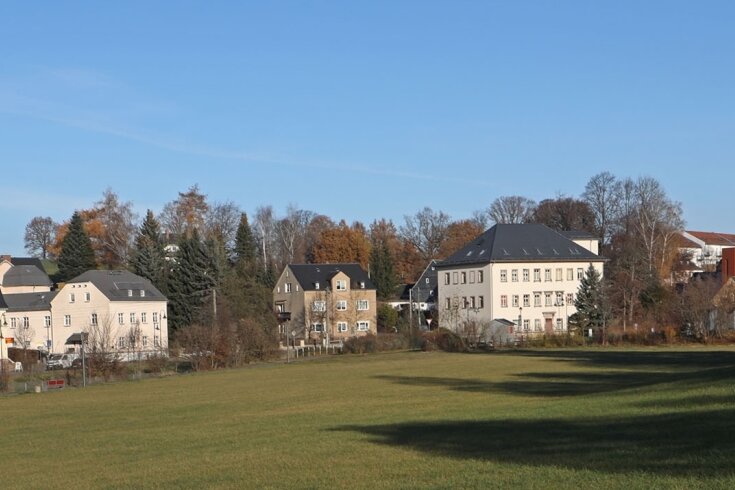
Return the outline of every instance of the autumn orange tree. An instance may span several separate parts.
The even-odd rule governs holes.
[[[313,248],[313,262],[318,263],[358,263],[367,270],[370,254],[370,243],[365,228],[361,223],[357,222],[350,226],[343,220],[335,227],[323,230]]]

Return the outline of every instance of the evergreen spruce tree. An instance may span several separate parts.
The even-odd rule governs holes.
[[[151,210],[148,210],[144,221],[141,226],[135,241],[135,245],[131,260],[130,266],[135,273],[150,280],[158,289],[164,292],[166,291],[166,276],[165,271],[167,266],[163,243],[161,239],[160,227]]]
[[[194,229],[190,237],[183,236],[179,243],[179,249],[176,255],[174,268],[169,277],[168,289],[170,310],[169,323],[173,331],[191,325],[200,319],[200,313],[205,301],[210,295],[216,284],[211,262],[197,233]]]
[[[373,244],[370,261],[371,280],[375,283],[377,290],[377,295],[379,299],[387,299],[394,293],[397,281],[396,280],[393,262],[387,243],[383,239]]]
[[[60,280],[65,281],[73,278],[89,270],[96,268],[95,256],[90,239],[84,228],[84,224],[79,212],[75,212],[72,216],[67,233],[62,242],[58,261],[59,269],[59,276]]]
[[[591,264],[586,271],[580,283],[575,302],[575,306],[577,310],[576,316],[576,320],[579,326],[583,329],[598,329],[604,327],[607,317],[609,316],[607,311],[608,307],[604,289],[604,285],[599,272]]]
[[[251,273],[255,270],[257,245],[248,220],[246,213],[242,213],[240,222],[236,233],[235,252],[236,265],[243,271],[247,271]]]

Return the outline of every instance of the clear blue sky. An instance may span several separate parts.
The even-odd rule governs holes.
[[[108,185],[142,215],[147,207],[156,211],[196,182],[211,201],[233,200],[248,212],[269,203],[281,214],[289,202],[337,219],[371,221],[378,216],[401,220],[426,205],[463,219],[501,195],[519,194],[538,200],[561,193],[578,196],[591,176],[606,169],[621,177],[647,175],[660,179],[671,197],[683,203],[688,228],[735,233],[732,193],[735,169],[735,1],[446,1],[370,2],[150,2],[3,2],[0,6],[0,167],[3,183],[0,199],[0,251],[22,256],[24,226],[35,215],[67,220],[74,210],[92,206]]]

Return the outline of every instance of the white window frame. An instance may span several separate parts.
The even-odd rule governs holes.
[[[130,319],[130,323],[131,325],[135,325],[137,323],[136,320],[136,313],[132,312],[131,311],[129,315]]]
[[[75,303],[75,293],[69,293],[69,303]]]
[[[337,300],[335,304],[335,309],[338,311],[346,311],[347,309],[348,301],[346,300]]]
[[[360,321],[356,322],[356,327],[357,331],[369,331],[369,326],[370,322],[368,321]]]
[[[534,282],[541,282],[541,270],[540,268],[536,268],[533,270],[533,274]]]
[[[545,282],[549,282],[552,281],[552,269],[550,268],[546,268],[544,271],[544,278]]]
[[[528,294],[524,294],[523,297],[523,307],[530,307],[530,295]]]
[[[118,324],[120,325],[124,325],[124,313],[118,313]]]
[[[500,300],[500,306],[504,308],[508,307],[508,300],[507,295],[501,295]]]
[[[292,291],[292,284],[290,283],[285,283],[284,286],[284,292],[287,293],[291,293]]]
[[[66,327],[70,327],[72,322],[72,318],[71,315],[67,314],[68,315],[64,315],[64,326]]]
[[[369,310],[369,300],[365,299],[359,299],[361,300],[357,300],[356,310],[360,311],[364,311]]]
[[[84,294],[84,298],[85,302],[90,302],[91,300],[91,293],[89,292],[85,292]]]
[[[523,269],[523,282],[529,282],[530,280],[530,270],[528,269]]]
[[[22,318],[22,325],[24,329],[28,329],[30,326],[30,318],[27,316],[26,316]]]
[[[338,332],[343,333],[348,331],[348,326],[347,322],[337,322],[337,328]]]
[[[313,332],[321,333],[325,332],[325,328],[323,323],[319,322],[315,322],[317,323],[312,323],[311,327]]]
[[[97,313],[92,313],[90,316],[90,325],[93,326],[97,326],[98,324],[98,317]]]
[[[146,324],[147,322],[147,313],[145,312],[141,312],[140,317],[141,315],[141,323]]]
[[[500,271],[500,282],[505,283],[507,282],[507,270],[503,269],[501,270]]]
[[[541,293],[537,292],[535,293],[534,294],[534,307],[541,307]]]
[[[519,295],[512,295],[512,299],[511,303],[512,307],[519,307]]]
[[[518,282],[519,278],[518,271],[517,269],[513,269],[511,272],[511,281],[514,282]]]
[[[320,300],[316,300],[312,302],[312,311],[317,312],[325,312],[326,310],[326,301]]]
[[[334,288],[338,291],[346,291],[347,289],[347,281],[343,279],[338,279],[340,280],[336,280],[336,288]]]
[[[51,316],[44,316],[44,326],[47,328],[51,327]]]

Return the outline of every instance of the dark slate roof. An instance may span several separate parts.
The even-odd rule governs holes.
[[[11,257],[11,264],[14,266],[34,266],[38,268],[45,273],[45,269],[41,260],[41,259],[33,257]]]
[[[437,260],[432,260],[423,272],[416,283],[412,287],[412,298],[414,301],[425,302],[436,302],[437,296],[438,278],[437,265],[442,262]]]
[[[39,311],[48,310],[50,307],[50,303],[57,293],[57,291],[51,292],[36,292],[30,293],[4,294],[3,298],[9,312],[20,311]]]
[[[364,289],[376,289],[374,284],[366,273],[359,264],[352,263],[350,264],[291,264],[288,266],[303,290],[310,291],[316,290],[316,283],[320,283],[320,289],[323,289],[329,285],[332,278],[339,272],[344,272],[351,280],[350,289],[360,289],[360,282],[366,283]]]
[[[0,309],[7,309],[7,304],[4,299],[4,296],[1,291],[0,294]]]
[[[439,264],[439,267],[469,264],[483,264],[495,262],[572,261],[580,261],[601,260],[601,257],[578,245],[558,232],[542,224],[497,224],[477,237]]]
[[[6,287],[31,286],[43,286],[50,287],[52,284],[47,274],[41,269],[34,265],[18,265],[10,268],[5,274],[3,278],[3,286]]]
[[[67,282],[67,284],[86,282],[92,282],[110,301],[165,301],[166,298],[149,280],[128,271],[116,270],[91,270],[84,273]],[[139,295],[141,290],[145,291],[143,296]],[[132,295],[128,292],[132,290]]]
[[[570,240],[581,239],[589,239],[598,240],[600,238],[587,231],[579,230],[567,230],[558,232]]]

